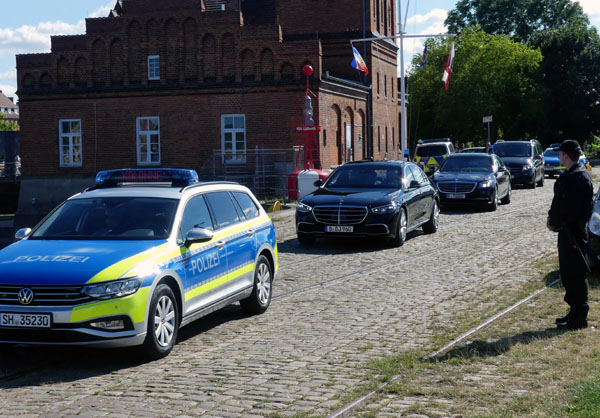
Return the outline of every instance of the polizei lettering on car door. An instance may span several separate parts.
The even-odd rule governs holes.
[[[217,250],[209,253],[204,254],[192,260],[191,261],[191,272],[193,275],[198,274],[211,269],[219,265],[220,265],[220,259]]]

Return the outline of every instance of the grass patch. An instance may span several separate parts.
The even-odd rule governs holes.
[[[404,353],[373,361],[367,364],[369,386],[383,387],[356,412],[354,416],[397,416],[411,414],[421,414],[427,416],[512,417],[600,417],[600,329],[600,273],[594,273],[590,280],[590,328],[581,331],[567,332],[556,329],[553,318],[563,315],[567,308],[563,301],[564,291],[560,285],[550,288],[470,337],[446,353],[434,359],[424,359],[425,352]],[[516,291],[512,297],[525,295],[559,278],[555,258],[541,261],[535,268],[538,280],[524,285],[523,291]],[[446,330],[445,334],[439,336],[430,352],[451,340],[456,330]],[[474,325],[472,318],[457,318],[457,324]],[[460,332],[466,330],[464,325],[459,325]]]

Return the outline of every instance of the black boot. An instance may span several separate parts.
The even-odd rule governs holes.
[[[573,313],[574,311],[571,307],[568,312],[565,316],[561,317],[557,317],[555,321],[557,325],[564,324],[565,324],[573,317]]]
[[[589,309],[589,305],[585,305],[571,310],[573,312],[572,317],[565,323],[558,324],[558,328],[562,330],[577,330],[587,328],[588,324],[587,320],[587,316]]]

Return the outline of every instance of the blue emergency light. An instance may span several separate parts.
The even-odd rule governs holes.
[[[195,170],[179,169],[166,169],[158,168],[156,169],[123,169],[100,171],[96,177],[96,182],[97,186],[114,186],[127,183],[171,183],[172,186],[183,187],[199,182],[199,176]]]

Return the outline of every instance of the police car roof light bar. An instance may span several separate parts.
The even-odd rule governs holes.
[[[105,187],[110,186],[116,186],[127,183],[143,183],[147,184],[152,183],[171,183],[172,186],[183,187],[191,185],[199,181],[199,176],[195,170],[179,169],[169,169],[157,168],[155,169],[123,169],[100,171],[96,177],[96,185]]]
[[[438,138],[434,139],[423,139],[418,141],[419,144],[438,143],[439,142],[451,142],[450,138]]]

